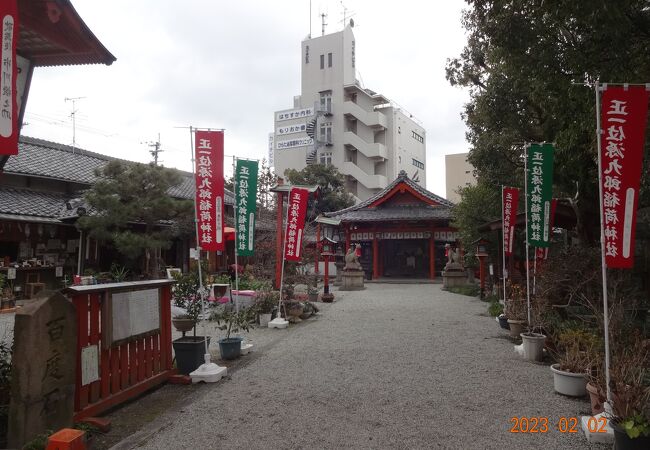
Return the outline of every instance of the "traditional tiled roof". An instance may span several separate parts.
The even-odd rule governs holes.
[[[327,216],[348,222],[353,221],[384,221],[450,219],[453,203],[425,189],[410,179],[405,171],[400,171],[398,177],[386,188],[363,202],[341,210],[323,214]],[[404,183],[418,194],[437,205],[428,205],[423,202],[416,205],[385,206],[381,205],[375,207],[371,206],[392,191],[399,183]]]
[[[0,213],[5,214],[40,217],[51,218],[58,218],[62,206],[68,198],[65,194],[56,192],[48,192],[34,191],[26,189],[6,188],[0,188]]]
[[[31,137],[21,136],[19,144],[19,154],[9,158],[4,168],[5,173],[54,179],[90,185],[96,180],[95,170],[102,167],[110,161],[119,160],[130,164],[130,161],[122,160],[109,156],[65,145]],[[180,185],[170,188],[169,192],[174,198],[192,199],[194,192],[194,179],[192,173],[178,170],[183,179]],[[234,202],[233,194],[226,189],[225,198],[226,205]]]

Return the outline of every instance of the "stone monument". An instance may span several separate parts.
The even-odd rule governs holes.
[[[74,305],[62,294],[42,291],[38,298],[21,309],[15,314],[14,337],[14,352],[12,360],[12,380],[8,430],[8,444],[10,448],[21,448],[27,442],[47,430],[58,430],[65,427],[71,427],[73,423],[77,343],[77,320]]]
[[[345,265],[342,272],[342,286],[338,289],[342,291],[361,290],[365,289],[364,282],[364,272],[358,259],[357,252],[358,244],[350,247],[349,251],[345,256]]]
[[[342,282],[343,269],[345,265],[344,256],[339,246],[336,251],[335,257],[336,277],[333,283],[334,286],[341,286]]]
[[[445,288],[457,286],[462,286],[467,284],[467,275],[465,270],[459,260],[460,256],[458,251],[452,248],[450,244],[445,245],[448,260],[442,272],[443,286]]]

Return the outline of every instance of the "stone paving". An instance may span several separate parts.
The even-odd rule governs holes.
[[[535,449],[604,449],[610,446],[589,445],[581,433],[562,433],[554,426],[563,418],[571,418],[589,412],[587,399],[570,399],[554,393],[551,373],[547,365],[524,361],[516,355],[506,333],[486,313],[486,304],[476,299],[442,291],[440,285],[368,284],[365,292],[336,292],[337,302],[327,306],[318,317],[286,330],[258,330],[264,343],[229,379],[197,389],[181,386],[166,387],[153,395],[173,389],[188,389],[188,398],[183,405],[167,409],[136,434],[114,448],[179,449],[228,448],[232,449],[283,448],[356,448]],[[548,418],[549,428],[545,433],[526,434],[510,432],[513,416]]]

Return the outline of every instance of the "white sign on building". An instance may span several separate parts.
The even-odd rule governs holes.
[[[269,133],[268,150],[268,158],[269,166],[273,166],[274,164],[274,133]]]
[[[276,134],[279,135],[283,135],[299,133],[306,132],[306,129],[307,123],[298,123],[300,124],[286,125],[288,126],[278,127],[276,130]]]
[[[308,137],[300,138],[280,141],[277,141],[276,148],[279,150],[313,145],[313,139]]]
[[[276,121],[280,121],[296,119],[312,116],[314,115],[314,110],[313,106],[308,108],[300,109],[283,111],[276,113]]]

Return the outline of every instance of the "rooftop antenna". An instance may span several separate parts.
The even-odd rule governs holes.
[[[76,101],[87,98],[85,97],[78,97],[70,98],[66,97],[64,100],[65,102],[72,101],[72,111],[70,115],[72,119],[72,126],[73,130],[72,145],[73,154],[75,153],[76,145],[76,114],[78,111],[76,108]]]
[[[157,166],[159,161],[158,158],[159,153],[165,151],[161,149],[160,134],[159,132],[157,141],[153,142],[150,141],[145,144],[151,147],[150,153],[154,159],[154,166]]]
[[[348,15],[349,11],[344,4],[342,0],[340,0],[340,3],[343,9],[343,19],[342,21],[344,29],[347,25],[347,21],[349,17],[350,21],[350,26],[354,27],[354,22],[352,18],[355,14],[356,13],[352,12]]]
[[[325,32],[325,28],[327,24],[325,21],[325,19],[327,16],[327,14],[323,13],[321,13],[320,16],[321,16],[322,24],[322,36],[324,36]]]

